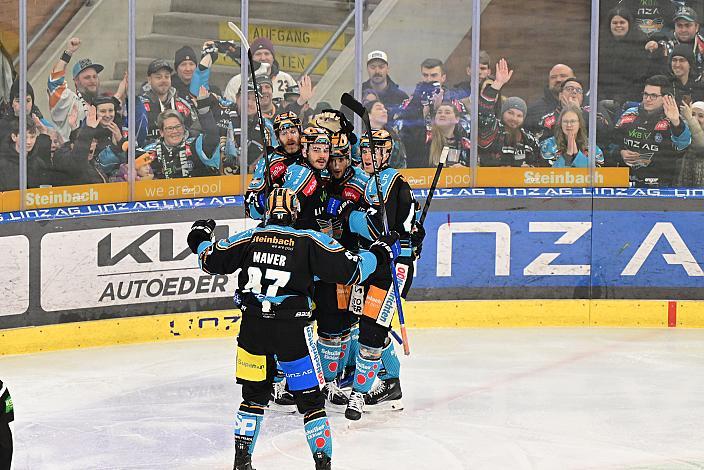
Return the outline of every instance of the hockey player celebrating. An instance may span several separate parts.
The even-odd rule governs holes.
[[[378,271],[365,287],[365,296],[359,326],[359,347],[355,364],[356,369],[353,387],[345,414],[348,419],[359,420],[365,405],[379,409],[402,409],[401,399],[402,395],[399,378],[400,364],[388,334],[395,309],[395,301],[390,271]],[[423,233],[422,228],[416,224],[415,213],[417,205],[410,186],[398,171],[388,166],[393,143],[390,134],[384,130],[374,130],[372,136],[365,134],[360,143],[363,170],[370,175],[375,174],[372,158],[376,159],[383,199],[388,220],[389,230],[398,232],[401,240],[401,253],[396,268],[402,298],[408,292],[413,275],[414,246],[419,251]],[[369,208],[365,211],[355,210],[340,214],[348,220],[348,228],[370,242],[379,238],[384,234],[380,207],[380,201],[373,175],[366,184],[364,199]],[[382,366],[384,371],[378,386],[372,390],[373,381]],[[374,138],[376,155],[372,156],[369,139]]]
[[[358,284],[375,273],[389,269],[389,264],[400,250],[396,233],[382,237],[370,246],[370,250],[353,254],[326,235],[310,230],[294,230],[300,207],[294,191],[284,188],[275,188],[268,197],[268,225],[251,229],[215,243],[211,240],[216,223],[212,220],[199,220],[194,223],[188,236],[188,246],[198,255],[200,267],[209,274],[236,274],[242,314],[242,321],[238,338],[236,378],[242,389],[242,401],[235,422],[235,470],[252,470],[251,460],[276,371],[276,356],[283,370],[299,411],[304,417],[305,432],[317,469],[331,469],[332,445],[330,426],[324,408],[325,400],[320,388],[323,384],[323,376],[310,324],[314,277],[331,283]]]
[[[270,181],[274,185],[281,186],[288,167],[302,160],[301,143],[302,130],[300,120],[294,112],[285,112],[276,116],[273,124],[274,132],[279,145],[269,155],[269,169],[271,177]],[[245,213],[252,218],[260,219],[264,209],[265,188],[266,184],[265,178],[266,162],[262,157],[257,164],[245,196]]]
[[[318,328],[318,339],[317,344],[326,384],[323,389],[326,398],[332,405],[341,406],[347,405],[348,399],[336,383],[336,378],[346,365],[350,351],[351,333],[350,313],[348,307],[351,287],[319,281],[315,286],[315,316]],[[332,236],[346,248],[353,251],[358,249],[357,237],[349,231],[342,231],[342,223],[338,217],[340,212],[347,210],[347,205],[357,205],[362,199],[368,177],[362,170],[350,166],[350,145],[346,134],[339,133],[332,136],[332,148],[328,165],[327,192],[329,196],[326,206],[327,213],[334,218],[329,221],[330,225],[328,230],[322,229]],[[355,343],[357,334],[355,315]]]

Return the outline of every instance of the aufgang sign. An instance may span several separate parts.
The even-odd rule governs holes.
[[[589,285],[639,287],[704,287],[704,212],[570,211],[458,211],[449,213],[430,212],[425,224],[427,234],[422,257],[418,262],[414,287],[430,288],[459,287],[550,286],[585,286]]]
[[[52,233],[43,236],[41,243],[41,306],[46,311],[52,311],[153,302],[222,297],[230,297],[234,291],[234,279],[229,276],[210,276],[199,270],[196,256],[192,254],[186,244],[186,238],[192,222],[180,223],[158,224]],[[219,220],[215,238],[223,238],[253,226],[255,221],[241,219]]]

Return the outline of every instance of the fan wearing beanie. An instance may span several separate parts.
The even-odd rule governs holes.
[[[487,167],[509,166],[513,167],[528,166],[535,166],[542,163],[537,138],[523,127],[528,110],[525,102],[522,98],[514,96],[503,100],[501,104],[500,118],[495,115],[496,104],[500,99],[500,92],[502,88],[512,77],[513,71],[508,68],[507,61],[503,58],[496,63],[495,79],[490,86],[484,88],[480,94],[479,101],[479,133],[478,140],[479,148],[478,152],[480,165]]]
[[[704,85],[701,80],[701,76],[696,73],[694,55],[690,45],[684,44],[679,44],[674,47],[669,59],[670,77],[672,81],[672,93],[678,105],[682,105],[685,102],[692,102],[704,99]]]
[[[297,83],[291,75],[278,69],[279,65],[276,60],[274,46],[271,40],[265,37],[258,37],[250,44],[253,60],[262,65],[256,70],[256,75],[269,75],[273,84],[273,100],[277,102],[284,99],[284,93],[287,88],[297,85]],[[229,80],[223,95],[234,102],[241,85],[241,75],[239,74]]]

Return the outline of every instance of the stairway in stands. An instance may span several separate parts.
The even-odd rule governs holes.
[[[281,70],[288,72],[297,79],[353,8],[353,2],[334,0],[298,0],[294,3],[287,0],[258,0],[249,2],[249,42],[260,36],[268,37],[272,40]],[[154,14],[151,33],[137,39],[137,79],[140,84],[145,80],[147,66],[154,58],[163,58],[173,65],[175,51],[184,45],[190,45],[199,56],[203,42],[209,39],[234,39],[234,35],[225,24],[230,21],[240,25],[240,1],[222,0],[172,0],[169,12]],[[220,57],[212,69],[211,82],[223,89],[231,77],[239,73],[239,66],[228,58]],[[313,81],[317,82],[347,43],[353,38],[353,22],[312,74]],[[127,60],[116,61],[113,82],[117,83],[127,68]]]

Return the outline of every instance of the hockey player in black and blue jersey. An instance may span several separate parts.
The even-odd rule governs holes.
[[[315,284],[315,317],[317,324],[318,339],[317,343],[326,383],[323,390],[330,404],[343,407],[347,405],[348,400],[346,395],[339,387],[336,380],[347,364],[348,356],[354,347],[358,331],[357,326],[358,320],[356,315],[352,315],[348,310],[350,294],[352,287],[320,281]],[[368,175],[358,168],[350,166],[350,144],[347,135],[343,133],[332,134],[332,148],[328,165],[328,176],[326,180],[326,189],[328,196],[326,211],[332,218],[328,220],[329,226],[321,230],[332,236],[347,249],[354,251],[359,250],[358,237],[347,230],[343,231],[339,213],[346,211],[349,205],[356,207],[362,201]],[[324,222],[318,218],[319,224]]]
[[[194,223],[188,236],[188,246],[198,255],[200,268],[211,274],[236,274],[242,319],[238,340],[236,378],[242,389],[242,401],[235,422],[235,470],[252,470],[251,460],[276,371],[276,356],[283,370],[299,411],[304,417],[305,434],[318,470],[331,468],[332,446],[330,426],[324,408],[325,400],[321,390],[324,381],[310,323],[314,278],[348,285],[362,282],[371,275],[389,269],[389,264],[398,254],[398,236],[392,233],[371,245],[369,251],[349,252],[329,236],[310,230],[293,229],[299,212],[298,200],[292,190],[276,187],[268,198],[269,224],[245,231],[223,240],[212,242],[215,220],[201,220]]]
[[[364,298],[356,298],[353,292],[351,304],[361,306],[356,312],[361,315],[359,326],[359,346],[355,364],[356,368],[354,383],[345,414],[348,419],[359,420],[365,406],[386,410],[401,410],[400,363],[388,333],[395,310],[395,302],[390,271],[378,272],[365,285]],[[424,232],[416,222],[417,205],[410,186],[398,171],[388,166],[393,143],[390,134],[384,130],[375,130],[372,135],[377,153],[373,157],[370,148],[370,136],[365,133],[360,142],[363,170],[370,175],[375,174],[372,158],[376,158],[383,199],[390,230],[399,233],[401,244],[401,254],[396,265],[396,270],[401,296],[405,297],[411,285],[413,274],[413,262],[419,252]],[[349,230],[359,235],[369,243],[380,238],[384,232],[375,179],[371,176],[366,185],[364,199],[368,209],[347,211],[343,209],[341,215],[346,219]],[[377,386],[372,389],[377,373],[383,368],[383,373]]]
[[[286,112],[278,115],[274,118],[273,126],[275,135],[279,144],[269,155],[270,184],[281,186],[288,167],[303,160],[301,141],[302,129],[300,120],[294,112]],[[266,184],[265,177],[266,160],[262,157],[257,163],[252,178],[245,195],[245,213],[252,218],[260,219],[264,209],[265,188]]]
[[[300,206],[300,211],[296,224],[296,228],[305,229],[322,230],[317,218],[324,218],[326,197],[323,174],[325,171],[329,156],[331,145],[330,135],[325,129],[314,127],[308,127],[301,134],[302,160],[287,167],[283,176],[277,184],[285,188],[291,189],[297,196]],[[248,210],[249,216],[255,219],[262,219],[263,204],[251,204]]]

